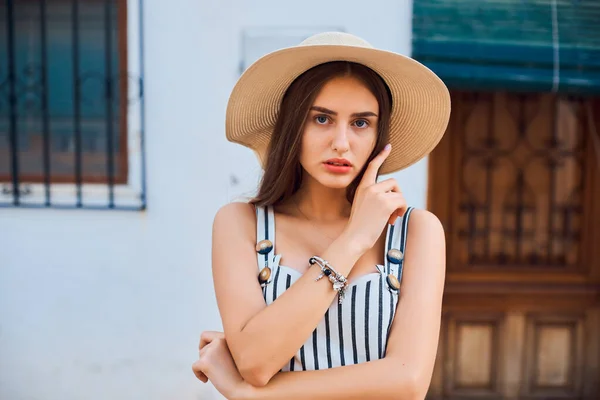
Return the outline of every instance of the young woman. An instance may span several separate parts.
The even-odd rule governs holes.
[[[205,383],[208,379],[226,398],[293,399],[424,399],[431,379],[437,347],[445,269],[445,245],[443,229],[438,219],[428,211],[409,208],[395,179],[378,180],[378,174],[394,172],[411,165],[429,153],[441,139],[449,118],[450,104],[447,88],[431,71],[408,57],[376,49],[357,37],[341,33],[323,33],[310,38],[298,46],[274,52],[260,59],[243,74],[233,91],[228,105],[226,131],[228,139],[255,150],[265,170],[257,196],[248,203],[232,203],[221,208],[214,219],[212,263],[215,289],[224,331],[201,334],[199,359],[193,366],[194,374]]]

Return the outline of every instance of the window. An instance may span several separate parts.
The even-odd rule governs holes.
[[[14,206],[49,206],[89,208],[144,208],[142,134],[142,94],[140,14],[138,1],[116,0],[6,0],[0,6],[0,47],[0,204]]]

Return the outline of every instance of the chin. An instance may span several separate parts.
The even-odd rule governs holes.
[[[316,179],[319,183],[328,188],[335,189],[345,189],[351,184],[355,177],[354,175],[350,176],[351,175],[340,175],[338,176],[330,174],[320,176]]]

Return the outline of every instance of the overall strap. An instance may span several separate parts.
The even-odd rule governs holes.
[[[266,284],[270,283],[272,272],[274,268],[275,236],[275,221],[273,208],[269,206],[265,207],[256,206],[257,226],[257,240],[256,247],[259,275],[265,268],[269,268]]]
[[[388,227],[386,237],[384,258],[385,270],[385,276],[389,275],[391,272],[391,263],[389,255],[392,249],[394,244],[397,240],[394,240],[399,236],[398,234],[397,223],[393,224],[388,224]]]
[[[389,225],[386,240],[386,254],[385,254],[386,270],[387,274],[393,279],[388,279],[389,286],[393,289],[393,286],[398,285],[398,289],[402,278],[404,257],[406,245],[408,229],[408,223],[413,207],[408,207],[402,218],[398,218],[394,225]],[[396,277],[395,281],[391,276]]]

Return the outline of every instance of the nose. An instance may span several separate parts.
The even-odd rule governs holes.
[[[333,150],[340,154],[346,153],[349,149],[349,144],[347,126],[344,124],[340,124],[335,128],[334,135],[331,146]]]

